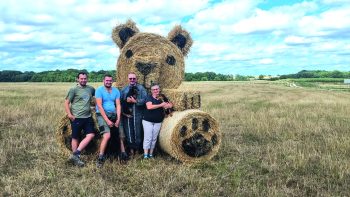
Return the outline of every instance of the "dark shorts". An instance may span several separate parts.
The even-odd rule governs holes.
[[[73,121],[71,121],[72,133],[72,138],[77,139],[81,138],[80,137],[80,134],[83,129],[85,135],[92,133],[95,133],[94,124],[92,117],[88,117],[90,118],[75,118],[75,120]]]

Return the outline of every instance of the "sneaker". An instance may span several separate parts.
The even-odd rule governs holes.
[[[96,164],[97,168],[101,168],[103,165],[105,161],[105,158],[103,157],[99,157],[97,160]]]
[[[148,157],[152,159],[153,158],[154,158],[152,154],[149,154]]]
[[[143,158],[145,159],[149,159],[150,158],[148,154],[144,154]]]
[[[73,155],[70,156],[69,161],[73,164],[80,167],[83,167],[85,164],[80,158],[79,156],[73,154]]]

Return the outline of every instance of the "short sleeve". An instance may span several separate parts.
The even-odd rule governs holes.
[[[66,99],[70,101],[71,103],[73,101],[74,97],[74,88],[71,88],[68,92],[67,97],[66,95]]]
[[[151,96],[147,96],[145,100],[145,103],[150,102],[154,103],[152,101],[152,97]]]
[[[97,88],[95,92],[95,98],[102,98],[102,92],[100,88]]]

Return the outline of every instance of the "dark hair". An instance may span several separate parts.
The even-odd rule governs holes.
[[[109,74],[105,74],[103,79],[105,79],[107,77],[111,77],[113,76]]]
[[[81,74],[84,75],[88,76],[89,75],[85,72],[79,72],[76,77],[78,79]]]
[[[151,88],[155,86],[158,86],[160,89],[160,85],[157,83],[151,83],[150,89]]]

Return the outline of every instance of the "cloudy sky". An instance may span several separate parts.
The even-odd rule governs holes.
[[[269,74],[273,75],[295,73],[301,70],[331,70],[350,71],[350,0],[231,0],[227,1],[199,0],[132,0],[128,1],[124,0],[113,1],[109,0],[49,0],[9,0],[0,2],[0,70],[39,71],[74,68],[79,69],[85,69],[89,71],[110,70],[114,69],[119,55],[119,50],[111,39],[112,28],[117,24],[123,23],[130,18],[136,22],[140,31],[156,33],[166,36],[175,24],[180,24],[191,33],[194,43],[186,60],[186,72],[199,72],[212,71],[217,73],[250,75]]]

